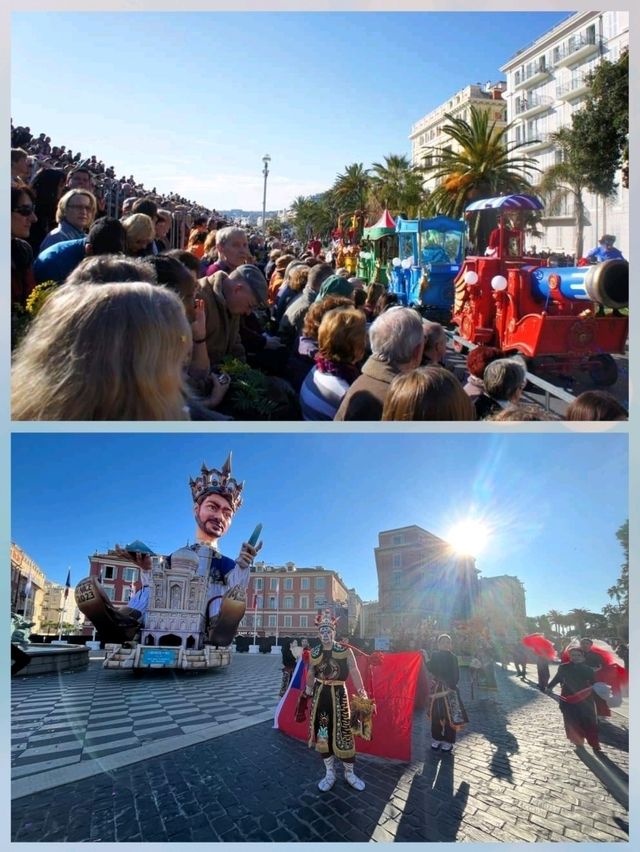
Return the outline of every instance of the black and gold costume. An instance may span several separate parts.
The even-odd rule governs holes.
[[[348,662],[348,648],[335,642],[331,649],[324,650],[321,644],[311,649],[309,665],[314,667],[315,681],[309,728],[309,747],[315,746],[316,750],[324,756],[333,755],[343,760],[353,761],[355,754],[355,746],[350,724],[350,708],[345,683],[349,673]]]

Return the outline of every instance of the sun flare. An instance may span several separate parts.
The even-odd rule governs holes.
[[[490,535],[487,525],[481,521],[474,519],[465,519],[455,524],[448,533],[446,539],[456,552],[463,555],[476,556],[484,550],[488,542]]]

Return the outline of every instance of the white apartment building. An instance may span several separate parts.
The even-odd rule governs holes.
[[[589,90],[586,78],[603,59],[615,63],[629,43],[629,11],[584,11],[572,15],[544,34],[529,46],[519,51],[500,68],[507,81],[507,89],[504,95],[507,107],[507,121],[516,123],[510,132],[510,141],[531,141],[518,152],[536,159],[539,168],[543,170],[553,164],[560,155],[551,142],[550,134],[561,127],[570,125],[572,112],[580,109]],[[620,185],[615,198],[607,201],[587,193],[584,197],[589,223],[585,228],[584,243],[585,252],[594,247],[603,233],[616,234],[616,246],[629,259],[629,190]],[[575,223],[573,207],[570,199],[557,216],[544,218],[542,224],[544,235],[542,239],[530,240],[528,247],[573,253],[575,244]]]
[[[454,140],[443,132],[443,127],[450,122],[445,117],[448,113],[454,117],[469,121],[471,105],[475,106],[479,109],[490,111],[490,120],[496,122],[497,127],[504,127],[507,120],[507,111],[503,96],[506,86],[504,82],[488,82],[484,84],[478,83],[469,85],[455,94],[447,101],[425,116],[413,125],[410,133],[412,166],[430,166],[433,158],[428,149],[434,148],[454,150],[457,146]],[[438,182],[427,174],[424,183],[425,190],[432,191]]]

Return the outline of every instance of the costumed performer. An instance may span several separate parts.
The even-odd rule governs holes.
[[[349,674],[359,695],[367,699],[367,694],[352,650],[335,641],[337,620],[328,609],[318,613],[315,620],[321,643],[311,649],[305,690],[302,697],[306,700],[312,696],[312,704],[309,721],[309,747],[315,746],[316,751],[323,756],[325,775],[317,785],[323,793],[332,788],[336,779],[335,758],[343,763],[345,781],[357,791],[365,790],[365,783],[354,773],[355,751],[354,737],[350,725],[350,707],[345,683]]]
[[[601,752],[598,734],[595,701],[592,687],[595,681],[594,670],[586,664],[583,650],[577,645],[568,650],[569,662],[561,663],[556,674],[550,682],[547,689],[550,694],[557,683],[561,684],[560,709],[563,715],[566,737],[577,747],[583,747],[585,738],[597,754]]]
[[[432,749],[440,748],[444,751],[452,751],[456,738],[456,732],[469,721],[457,688],[459,677],[458,659],[452,652],[452,640],[448,634],[441,634],[437,641],[437,649],[431,656],[427,663],[427,669],[431,674],[435,683],[435,688],[430,698],[429,714],[431,719]]]
[[[199,574],[208,578],[207,607],[207,641],[213,645],[225,646],[231,644],[246,608],[246,591],[250,577],[250,566],[263,543],[257,543],[258,528],[249,542],[243,543],[235,560],[222,555],[217,548],[219,540],[226,534],[237,511],[241,505],[244,482],[239,483],[231,475],[231,453],[220,470],[207,468],[203,463],[200,475],[190,481],[196,525],[196,543],[189,548],[199,557]],[[153,574],[152,553],[143,543],[137,541],[123,549],[116,546],[116,555],[132,560],[139,567],[141,587],[129,600],[128,606],[118,607],[113,605],[95,577],[84,578],[76,587],[75,594],[78,607],[94,625],[102,642],[131,642],[144,624],[144,617],[149,605],[150,589]]]

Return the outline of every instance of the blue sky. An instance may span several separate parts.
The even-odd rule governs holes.
[[[410,155],[409,135],[412,124],[470,83],[500,80],[499,66],[571,13],[567,12],[426,12],[418,13],[241,12],[237,13],[16,13],[12,14],[11,111],[14,122],[51,136],[53,143],[101,158],[119,174],[131,175],[162,192],[176,191],[209,207],[262,209],[262,155],[272,156],[266,208],[284,208],[296,197],[328,189],[346,165],[358,161],[368,167],[389,153]]]
[[[223,552],[233,557],[258,522],[264,523],[262,559],[273,565],[291,561],[304,568],[319,565],[336,570],[365,600],[378,598],[374,552],[379,532],[414,523],[445,539],[454,522],[473,515],[492,530],[488,545],[476,562],[483,575],[515,574],[526,584],[528,614],[582,607],[598,611],[609,601],[605,591],[618,577],[623,554],[614,534],[628,516],[627,436],[623,434],[300,434],[14,434],[12,438],[12,538],[40,565],[49,579],[64,583],[70,565],[73,585],[88,573],[88,555],[139,538],[159,553],[169,553],[195,537],[188,478],[197,474],[202,462],[219,467],[232,449],[236,477],[246,480],[245,499],[224,542]]]

